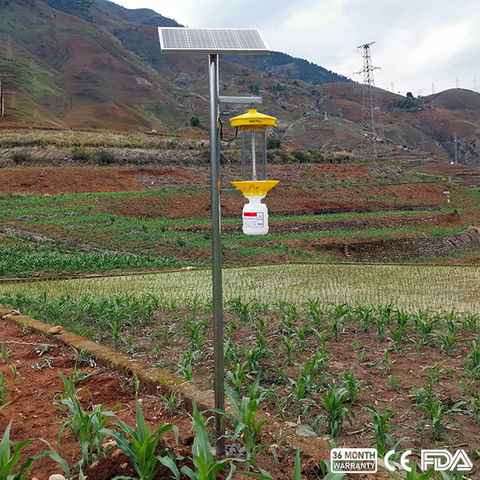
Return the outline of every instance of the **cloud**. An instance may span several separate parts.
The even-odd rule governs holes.
[[[431,82],[439,83],[437,89],[454,88],[454,79],[459,75],[480,78],[480,67],[474,53],[480,49],[480,20],[477,0],[462,0],[461,4],[445,0],[430,2],[418,0],[405,0],[398,2],[378,0],[277,0],[275,4],[253,0],[233,3],[216,0],[176,0],[159,4],[157,0],[123,0],[123,5],[127,8],[149,7],[190,27],[256,27],[260,29],[270,48],[309,60],[335,72],[351,77],[363,67],[362,54],[355,51],[358,45],[374,41],[371,51],[373,64],[382,68],[382,72],[375,72],[378,87],[389,88],[393,81],[401,92],[431,89]]]

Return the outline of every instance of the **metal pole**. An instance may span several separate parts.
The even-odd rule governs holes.
[[[256,133],[254,129],[251,134],[252,142],[252,180],[255,181],[257,180],[256,161]]]
[[[245,132],[242,128],[241,133],[241,148],[242,168],[242,181],[246,181],[246,167],[245,148]]]
[[[220,158],[218,124],[218,54],[209,54],[209,83],[210,105],[210,128],[211,192],[212,240],[212,267],[213,301],[214,345],[214,369],[215,391],[215,408],[225,411],[224,378],[224,352],[222,278],[221,228],[220,207]],[[221,438],[225,433],[222,414],[215,413],[215,436],[216,440],[215,449],[216,455],[225,455],[225,438]]]
[[[267,181],[267,147],[266,134],[266,130],[263,130],[262,135],[262,144],[263,164],[263,180]]]

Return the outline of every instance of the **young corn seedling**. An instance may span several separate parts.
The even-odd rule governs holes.
[[[7,393],[7,389],[9,385],[17,381],[26,379],[24,377],[18,378],[20,377],[14,377],[11,381],[7,381],[2,373],[0,371],[0,405],[2,405],[3,404]]]
[[[233,371],[227,371],[226,375],[227,379],[230,383],[240,398],[243,395],[242,391],[247,383],[247,379],[251,379],[250,374],[255,372],[250,372],[248,367],[248,363],[246,362],[241,365],[234,358]]]
[[[318,405],[324,409],[326,413],[317,415],[313,422],[313,426],[321,426],[325,421],[328,425],[328,434],[334,438],[336,438],[343,428],[343,423],[344,419],[348,420],[351,426],[352,424],[352,419],[355,420],[355,416],[354,412],[347,408],[345,404],[348,398],[348,391],[344,388],[338,388],[333,384],[328,394],[324,396],[320,395],[322,402]]]
[[[244,323],[248,323],[251,318],[250,307],[253,301],[246,302],[240,297],[236,297],[226,302],[226,306],[239,315],[240,321]]]
[[[248,471],[253,466],[259,470],[266,478],[273,480],[271,476],[256,464],[255,457],[258,452],[262,451],[269,445],[263,444],[257,444],[258,439],[261,426],[268,421],[266,420],[257,423],[255,419],[255,415],[258,409],[259,400],[257,400],[258,395],[258,388],[252,389],[251,394],[254,398],[243,397],[240,399],[234,390],[226,386],[225,390],[230,403],[234,410],[231,414],[218,411],[234,423],[234,433],[232,437],[232,442],[236,441],[243,432],[243,442],[246,449],[246,459]],[[275,458],[276,460],[276,453],[272,447],[270,447]],[[259,376],[256,381],[258,385]]]
[[[290,335],[282,335],[281,343],[282,343],[285,348],[285,352],[287,359],[287,364],[292,366],[293,362],[293,356],[296,349],[296,344],[295,337]]]
[[[151,431],[150,427],[146,425],[138,398],[136,404],[136,420],[137,430],[125,423],[117,417],[114,426],[120,428],[119,432],[113,429],[101,428],[98,432],[103,435],[111,435],[114,439],[117,445],[131,460],[138,476],[140,480],[152,480],[157,470],[158,462],[170,468],[175,476],[179,476],[177,468],[172,455],[168,456],[167,449],[163,448],[158,452],[156,452],[157,446],[162,438],[163,434],[173,429],[178,444],[178,428],[169,423],[163,425],[153,432]],[[117,479],[124,479],[124,476],[114,477]]]
[[[393,348],[397,354],[401,356],[406,349],[407,348],[402,346],[403,341],[407,327],[405,324],[404,326],[398,327],[394,330],[390,330],[390,340],[392,341],[393,347]]]
[[[400,376],[398,375],[388,375],[387,380],[387,384],[390,388],[394,390],[399,390],[397,389],[401,388],[400,380]]]
[[[456,423],[450,416],[454,413],[464,413],[464,410],[458,408],[466,402],[459,402],[455,404],[450,408],[442,404],[438,398],[432,405],[419,407],[419,410],[426,412],[419,420],[417,425],[422,427],[419,432],[420,441],[423,441],[423,436],[428,428],[428,433],[431,438],[438,441],[443,439],[446,434],[446,428],[449,424]]]
[[[0,355],[3,359],[6,366],[7,365],[13,355],[13,351],[7,346],[5,341],[1,341],[0,344]]]
[[[183,466],[180,471],[191,480],[216,480],[216,472],[224,470],[230,465],[230,471],[227,480],[231,480],[233,474],[235,470],[235,466],[234,461],[241,461],[237,459],[227,458],[217,461],[214,458],[213,452],[210,443],[208,433],[205,426],[202,415],[197,409],[195,401],[193,399],[193,421],[192,425],[195,431],[196,436],[193,442],[192,449],[193,461],[195,469],[194,470],[187,466]]]
[[[75,397],[70,397],[62,400],[62,403],[68,407],[70,417],[63,425],[60,431],[58,442],[59,448],[62,434],[66,427],[69,427],[72,432],[78,437],[81,451],[81,460],[76,464],[76,469],[86,468],[93,462],[98,460],[102,454],[101,447],[106,435],[100,433],[109,420],[109,418],[114,416],[113,411],[105,412],[103,405],[95,405],[92,410],[92,413],[88,414],[82,410],[79,400]],[[113,410],[119,406],[118,404]]]
[[[75,356],[75,363],[77,366],[81,366],[87,364],[92,365],[90,366],[95,366],[95,360],[96,356],[91,354],[85,349],[79,351],[72,346],[70,347],[73,352]]]
[[[345,389],[348,393],[348,403],[355,404],[359,399],[362,385],[365,383],[371,392],[373,388],[373,384],[369,381],[361,380],[356,380],[355,375],[355,368],[353,368],[350,374],[344,373],[339,374],[342,379],[340,386]]]
[[[480,425],[480,387],[476,396],[471,396],[467,403],[468,403],[472,406],[473,412],[472,414],[476,421],[477,425]]]
[[[459,350],[454,343],[460,338],[455,336],[455,332],[449,330],[445,331],[438,331],[433,334],[439,344],[440,348],[444,351],[447,356],[451,357],[455,350]]]
[[[425,473],[417,473],[417,465],[415,462],[411,467],[411,471],[407,472],[404,474],[396,472],[390,472],[390,474],[394,480],[429,480],[431,476],[435,473],[434,468],[432,468]]]
[[[477,347],[475,342],[473,342],[472,349],[470,353],[465,358],[463,362],[465,365],[465,373],[473,379],[480,379],[480,349]]]
[[[31,468],[33,462],[38,459],[48,456],[53,460],[59,463],[67,476],[70,480],[70,471],[67,462],[64,460],[54,451],[46,440],[39,439],[49,447],[49,451],[45,451],[34,457],[28,457],[23,463],[19,464],[21,452],[21,449],[36,439],[30,439],[17,443],[10,441],[10,433],[12,422],[10,422],[5,430],[3,436],[0,440],[0,480],[25,480]],[[13,447],[13,455],[11,455],[11,447]],[[17,473],[13,473],[14,469]]]
[[[360,332],[366,332],[370,326],[372,322],[373,312],[373,308],[365,306],[360,305],[357,303],[356,307],[354,307],[351,313],[353,317],[357,319],[358,325],[357,327]]]
[[[390,362],[389,357],[389,350],[385,348],[384,353],[384,358],[375,363],[371,368],[374,368],[380,365],[382,366],[382,376],[391,372],[393,368],[393,364]]]
[[[462,321],[462,325],[464,330],[474,333],[477,332],[478,328],[479,320],[480,316],[477,314],[468,314]]]
[[[402,437],[396,442],[391,433],[400,428],[406,428],[399,425],[394,426],[389,423],[389,421],[394,414],[401,410],[393,411],[388,411],[383,405],[383,412],[381,412],[372,406],[366,406],[361,409],[368,411],[372,414],[373,427],[376,439],[374,443],[379,455],[383,457],[389,450],[395,450],[400,445],[402,441],[406,440],[410,437]]]
[[[306,306],[308,307],[307,310],[311,318],[317,329],[322,328],[324,319],[324,313],[321,309],[320,304],[320,299],[316,298],[318,299],[312,300],[308,298]]]
[[[383,314],[379,312],[373,317],[372,324],[376,327],[377,331],[375,337],[378,342],[383,342],[385,338],[388,328],[390,317]]]
[[[432,337],[432,333],[439,322],[438,318],[430,319],[423,313],[420,310],[419,314],[414,316],[414,330],[419,334],[424,345],[428,345]]]
[[[193,376],[192,372],[193,368],[192,366],[193,352],[189,351],[183,353],[181,358],[177,364],[177,369],[176,373],[181,375],[183,377],[188,381],[193,381]]]

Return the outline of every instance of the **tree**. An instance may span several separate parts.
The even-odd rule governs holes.
[[[190,126],[195,127],[199,127],[201,126],[200,119],[196,116],[192,116],[190,119]]]

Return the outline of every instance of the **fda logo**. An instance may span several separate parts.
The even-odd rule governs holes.
[[[449,470],[466,471],[470,471],[473,467],[471,460],[463,450],[458,450],[452,457],[452,454],[446,450],[421,450],[421,467],[422,471],[426,471],[430,468],[433,467],[435,471],[445,471]]]
[[[453,456],[448,450],[438,450],[434,449],[430,450],[425,450],[421,449],[421,470],[425,472],[432,468],[436,471],[445,471],[449,470],[464,471],[469,471],[473,468],[473,464],[464,450],[458,450]],[[413,452],[411,450],[407,450],[400,456],[400,464],[403,469],[408,472],[413,471],[408,460],[408,456]],[[395,468],[390,462],[390,457],[396,453],[393,449],[385,455],[384,460],[385,468],[393,472]]]

